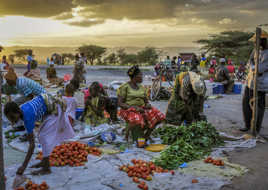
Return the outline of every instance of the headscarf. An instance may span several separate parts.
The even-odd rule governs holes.
[[[138,66],[136,65],[132,67],[127,71],[128,76],[131,78],[133,78],[140,73],[140,70]]]
[[[206,88],[204,83],[201,79],[200,75],[199,75],[194,72],[189,72],[190,79],[193,90],[197,95],[204,95],[205,93]]]
[[[9,69],[7,73],[4,77],[6,80],[15,81],[17,78],[17,76],[13,68],[9,68]]]
[[[101,88],[99,82],[95,82],[97,81],[93,82],[90,86],[90,90],[93,90],[99,92]]]
[[[225,58],[220,58],[219,62],[221,63],[225,63],[226,62]]]

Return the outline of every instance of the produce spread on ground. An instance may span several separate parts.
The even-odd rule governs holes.
[[[198,185],[205,187],[205,189],[219,189],[222,185],[227,184],[232,177],[241,175],[247,171],[244,167],[238,165],[236,166],[229,165],[225,157],[215,156],[209,156],[218,151],[217,147],[221,147],[220,151],[224,150],[225,144],[215,127],[206,122],[198,122],[186,127],[183,125],[179,126],[165,125],[161,126],[154,131],[153,139],[167,146],[160,146],[163,150],[160,152],[136,148],[131,144],[127,144],[122,140],[124,124],[117,125],[113,131],[117,136],[116,140],[111,143],[104,142],[98,138],[94,140],[86,139],[74,140],[55,147],[49,158],[52,169],[52,174],[44,176],[36,176],[26,175],[29,181],[17,189],[21,189],[41,190],[50,188],[57,190],[63,189],[68,186],[71,189],[81,183],[85,184],[87,181],[96,180],[93,189],[108,189],[106,190],[115,189],[141,189],[145,190],[150,189],[168,189],[173,187],[180,188],[198,189]],[[190,171],[199,165],[194,162],[199,160],[207,165],[208,170],[197,173]],[[15,172],[18,166],[14,166],[7,169],[7,185],[10,186]],[[32,159],[32,164],[42,159],[42,152],[38,152],[35,158]],[[208,173],[215,171],[216,177],[206,177]],[[216,167],[220,167],[221,172],[218,172]],[[178,179],[185,181],[178,184]],[[84,184],[81,189],[87,189]],[[55,176],[58,180],[55,183]],[[239,147],[241,142],[237,142]],[[28,173],[32,169],[27,169]]]

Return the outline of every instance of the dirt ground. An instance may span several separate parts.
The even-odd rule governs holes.
[[[231,152],[229,158],[232,163],[235,163],[240,164],[246,166],[251,170],[243,176],[242,177],[234,178],[231,185],[228,185],[221,188],[221,190],[267,190],[268,188],[268,182],[267,178],[268,170],[268,145],[267,143],[265,144],[259,144],[256,148],[243,150],[238,150]]]
[[[246,175],[233,179],[232,184],[222,188],[222,190],[228,190],[232,189],[239,190],[268,190],[268,180],[265,178],[268,173],[268,143],[265,144],[258,144],[257,147],[252,149],[238,150],[229,153],[229,157],[230,161],[247,167],[251,170]],[[242,100],[242,95],[226,95],[221,98],[214,100],[208,100],[204,103],[206,104],[205,113],[207,115],[208,121],[212,123],[219,131],[238,136],[244,134],[239,131],[239,127],[243,127],[242,106],[241,104]],[[87,81],[99,81],[106,85],[113,80],[121,80],[125,81],[128,80],[125,70],[121,71],[117,70],[92,70],[88,69],[87,77]],[[5,146],[5,162],[9,163],[8,166],[21,160],[13,159],[22,156],[9,150]],[[263,127],[261,131],[261,135],[268,136],[268,113],[266,109],[263,123]],[[165,112],[167,105],[167,101],[160,101],[158,102],[152,102],[152,104],[163,112]],[[70,68],[66,70],[62,69],[57,70],[61,77],[65,73],[72,73]],[[211,93],[211,84],[207,83],[209,96]],[[42,76],[45,76],[45,70],[41,69]],[[18,69],[18,73],[23,73],[24,69]],[[150,72],[146,72],[145,75],[152,73]],[[146,84],[150,80],[145,80]],[[14,160],[14,162],[10,162],[10,160]]]

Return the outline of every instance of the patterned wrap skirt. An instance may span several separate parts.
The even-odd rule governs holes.
[[[122,109],[119,112],[119,116],[131,125],[138,125],[144,128],[147,123],[149,128],[154,128],[154,127],[165,119],[165,115],[162,113],[157,109],[153,107],[150,109],[143,109],[146,111],[143,113],[138,112],[135,108],[130,108],[126,110]]]

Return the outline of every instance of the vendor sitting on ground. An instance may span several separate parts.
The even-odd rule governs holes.
[[[224,86],[224,93],[228,94],[232,93],[233,88],[234,84],[234,80],[232,79],[228,70],[225,65],[226,61],[225,58],[221,58],[220,60],[220,64],[216,69],[215,81],[218,82],[222,83]]]
[[[85,109],[83,114],[82,119],[88,125],[95,127],[105,123],[108,123],[108,119],[104,117],[105,105],[105,97],[101,95],[101,90],[100,86],[98,82],[93,82],[90,86],[89,90],[90,92],[90,96],[88,96],[86,101],[85,104]]]
[[[142,73],[138,66],[133,66],[127,72],[130,78],[130,81],[124,84],[117,90],[118,100],[118,104],[121,108],[119,116],[127,122],[126,136],[126,140],[128,140],[128,134],[131,130],[133,140],[138,143],[138,138],[144,138],[145,142],[149,139],[152,132],[156,125],[160,123],[165,119],[165,115],[155,108],[150,105],[148,99],[147,95],[146,90],[141,84],[143,80]],[[138,148],[139,147],[137,143]]]
[[[38,69],[38,65],[37,61],[33,60],[32,60],[30,64],[30,71],[25,74],[25,78],[26,77],[35,81],[39,83],[40,84],[42,84],[41,73],[39,67]]]
[[[64,81],[64,79],[62,78],[58,78],[57,75],[56,70],[54,66],[54,64],[49,64],[49,66],[46,71],[47,76],[47,80],[48,79],[50,83],[57,85],[61,85]]]
[[[40,163],[32,166],[34,168],[41,168],[41,170],[35,171],[31,174],[36,175],[40,175],[51,173],[50,169],[49,156],[53,150],[55,146],[70,138],[73,138],[75,134],[71,125],[68,118],[69,114],[68,112],[65,112],[66,104],[60,100],[54,99],[51,95],[47,94],[42,94],[27,102],[19,107],[15,102],[10,102],[6,104],[4,109],[4,113],[8,119],[12,123],[16,123],[20,120],[23,120],[28,136],[29,146],[25,159],[21,167],[18,168],[17,172],[18,176],[23,174],[34,152],[35,144],[34,133],[35,123],[42,120],[43,121],[40,127],[38,138],[41,145],[42,145],[43,159]]]
[[[181,72],[176,78],[175,85],[173,91],[172,96],[169,102],[166,114],[166,122],[170,124],[177,125],[181,125],[184,121],[188,125],[195,121],[206,120],[206,118],[203,113],[203,109],[204,99],[206,91],[206,87],[203,79],[197,74],[193,72]]]
[[[111,121],[113,122],[117,122],[118,120],[117,115],[117,111],[118,105],[117,107],[118,101],[119,100],[115,97],[109,97],[102,84],[98,82],[95,82],[99,84],[99,92],[101,96],[105,99],[105,110],[108,114],[109,113]],[[88,98],[89,96],[90,98],[90,88],[85,90],[84,89],[85,101],[86,102]]]
[[[17,77],[17,76],[13,68],[9,68],[8,72],[7,73],[4,77],[6,80],[8,86],[15,87],[18,93],[22,95],[23,96],[14,100],[18,105],[25,103],[25,102],[30,100],[33,99],[34,96],[37,96],[43,93],[46,93],[46,90],[38,83],[30,79],[23,77]],[[11,94],[6,94],[9,95]]]

